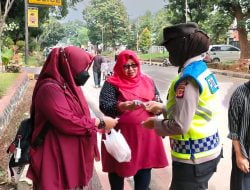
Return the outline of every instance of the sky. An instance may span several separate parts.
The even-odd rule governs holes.
[[[148,10],[152,12],[153,13],[157,12],[159,10],[164,7],[164,0],[123,0],[124,4],[127,9],[127,10],[129,17],[129,18],[134,19],[142,15]],[[63,19],[63,22],[71,21],[76,20],[81,20],[82,18],[82,11],[87,5],[89,1],[90,0],[84,0],[84,2],[81,2],[77,4],[75,9],[71,9],[70,8],[69,13],[65,19]]]

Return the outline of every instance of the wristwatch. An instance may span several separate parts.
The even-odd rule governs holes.
[[[101,118],[99,118],[100,122],[98,126],[98,129],[104,129],[106,125],[103,119]]]

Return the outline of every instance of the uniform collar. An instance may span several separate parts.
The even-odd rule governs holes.
[[[204,59],[205,55],[206,54],[200,54],[200,55],[193,57],[187,60],[184,64],[183,68],[184,68],[193,62],[198,61],[200,61]]]

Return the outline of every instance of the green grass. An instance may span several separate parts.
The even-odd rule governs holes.
[[[149,53],[147,54],[138,54],[138,57],[143,60],[151,60],[149,59],[153,60],[157,60],[161,61],[167,57],[168,57],[168,53],[151,53],[151,54]]]
[[[22,66],[34,66],[34,67],[41,66],[43,65],[45,61],[43,57],[41,55],[37,54],[38,55],[31,55],[29,56],[27,65],[25,63],[25,59],[23,55],[20,60],[20,64],[22,64]]]
[[[18,73],[0,73],[0,99],[6,92],[6,91],[16,79],[18,75]]]

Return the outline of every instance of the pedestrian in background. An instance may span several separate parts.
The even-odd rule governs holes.
[[[159,93],[155,86],[153,81],[149,76],[142,74],[139,61],[135,53],[130,50],[125,50],[120,53],[114,68],[114,72],[113,76],[109,77],[101,89],[99,105],[100,105],[100,110],[106,115],[119,118],[118,124],[115,128],[116,130],[120,130],[127,141],[129,146],[131,149],[131,162],[118,163],[107,151],[102,141],[101,151],[103,171],[108,173],[111,190],[123,190],[124,186],[124,177],[134,176],[135,190],[148,190],[151,178],[151,168],[162,168],[167,166],[168,164],[161,137],[157,136],[155,132],[146,129],[141,126],[141,122],[151,116],[153,116],[158,113],[147,112],[144,108],[144,102],[151,101],[151,100],[160,101],[159,97]]]
[[[114,57],[116,63],[119,53],[119,52],[118,48],[115,48]]]
[[[103,80],[106,80],[108,78],[110,70],[109,68],[110,64],[109,65],[110,60],[107,58],[105,58],[105,60],[101,65],[101,69]]]
[[[238,87],[233,94],[230,100],[230,103],[228,113],[229,130],[230,132],[228,136],[232,141],[232,166],[231,177],[230,190],[248,190],[250,187],[250,167],[249,163],[250,155],[249,149],[250,145],[250,80],[248,82]]]
[[[146,104],[146,110],[153,111],[164,112],[165,119],[160,119],[155,117],[147,119],[143,124],[145,128],[154,129],[157,134],[163,136],[170,136],[170,142],[172,158],[172,175],[171,190],[203,190],[208,189],[208,182],[215,171],[221,156],[221,144],[218,132],[220,118],[217,112],[219,111],[217,107],[219,104],[217,100],[218,84],[217,80],[213,73],[208,69],[203,59],[203,54],[209,49],[209,38],[206,33],[200,30],[195,23],[189,23],[185,24],[180,24],[164,28],[163,32],[164,40],[163,44],[169,52],[169,59],[172,65],[179,67],[179,74],[172,82],[169,89],[167,99],[167,103],[166,107],[157,102],[150,102]]]
[[[31,109],[31,117],[33,121],[34,127],[32,138],[32,144],[48,124],[47,132],[43,140],[43,143],[38,146],[31,146],[30,153],[31,160],[27,176],[33,181],[34,189],[45,190],[57,190],[74,189],[87,187],[92,176],[93,170],[94,157],[99,157],[99,153],[97,147],[97,134],[98,128],[103,128],[108,130],[117,124],[117,120],[110,117],[96,118],[91,118],[89,108],[86,101],[80,86],[83,86],[89,77],[88,70],[92,61],[92,57],[82,49],[72,46],[64,48],[54,48],[48,57],[44,65],[40,74],[33,93]]]
[[[104,61],[105,63],[104,57],[101,56],[101,50],[98,49],[97,51],[97,55],[95,56],[93,62],[94,60],[93,67],[93,74],[94,78],[95,88],[100,88],[101,86],[101,65]]]

